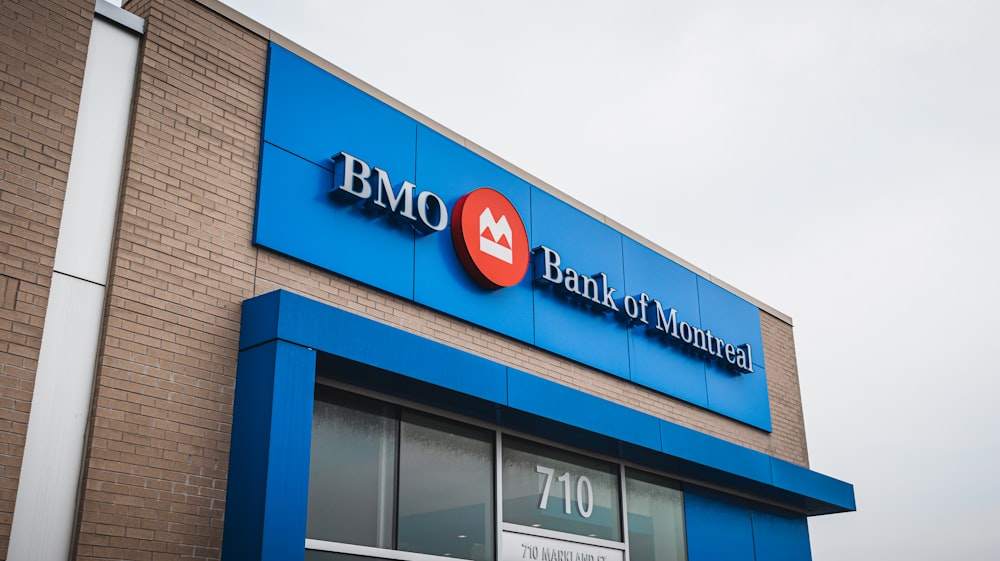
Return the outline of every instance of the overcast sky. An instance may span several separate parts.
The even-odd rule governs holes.
[[[1000,560],[1000,415],[998,411],[1000,344],[1000,248],[1000,1],[955,0],[551,2],[224,0],[229,4],[371,84],[693,263],[793,317],[812,468],[855,484],[859,512],[810,519],[815,560]]]

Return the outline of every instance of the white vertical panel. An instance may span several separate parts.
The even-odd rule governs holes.
[[[140,37],[135,32],[135,17],[113,6],[104,6],[103,15],[128,17],[124,28],[97,17],[92,29],[56,253],[55,266],[45,318],[8,550],[8,559],[20,561],[56,561],[69,559],[73,540],[86,433],[95,377],[107,280],[128,129]]]
[[[104,300],[104,287],[57,273],[53,275],[43,334],[12,527],[8,558],[12,560],[53,560],[68,559],[72,537],[87,420],[89,416],[92,386]]]
[[[138,52],[138,37],[133,32],[108,23],[98,17],[95,21],[89,48],[66,193],[55,258],[55,270],[102,285],[106,284],[122,171],[122,162],[128,130],[135,70]]]

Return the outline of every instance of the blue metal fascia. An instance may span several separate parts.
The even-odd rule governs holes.
[[[809,515],[855,511],[854,489],[850,484],[770,456],[500,364],[281,289],[244,302],[240,341],[241,351],[273,340],[285,341],[390,372],[401,380],[415,380],[495,407],[497,423],[607,453],[703,482],[751,494]]]

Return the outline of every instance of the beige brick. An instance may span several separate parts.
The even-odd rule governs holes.
[[[0,439],[7,444],[0,448],[0,559],[6,557],[36,363],[52,271],[59,217],[61,213],[94,2],[87,0],[52,2],[5,0],[0,6],[0,68],[4,74],[0,87],[0,184],[0,332],[0,395],[4,396],[0,410]]]

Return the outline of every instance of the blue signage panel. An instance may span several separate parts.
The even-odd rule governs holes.
[[[698,278],[698,289],[702,326],[713,326],[714,334],[723,340],[745,344],[750,351],[753,373],[748,375],[735,374],[720,360],[706,361],[706,382],[710,409],[722,411],[749,424],[770,430],[771,426],[769,408],[763,408],[752,400],[748,400],[745,396],[757,396],[757,400],[768,403],[767,382],[765,372],[759,310],[753,305],[703,278]]]
[[[335,196],[330,189],[334,182],[334,155],[347,148],[356,156],[378,164],[394,181],[413,180],[415,173],[416,122],[280,47],[271,46],[269,59],[259,189],[254,242],[291,256],[408,298],[413,297],[413,230],[396,221],[386,220],[375,210]]]
[[[545,251],[536,252],[533,275],[536,280],[534,306],[535,343],[539,346],[624,378],[629,378],[628,331],[614,312],[579,294],[587,284],[590,288],[586,291],[603,302],[609,289],[619,287],[611,296],[613,303],[624,284],[621,252],[622,234],[537,188],[532,192],[532,215],[533,247],[543,246],[551,251],[547,260]],[[557,283],[546,281],[546,276],[562,281]],[[575,283],[569,283],[574,275],[577,279]]]
[[[273,43],[270,49],[254,243],[579,362],[765,430],[772,429],[757,307],[673,262],[450,139]]]
[[[516,285],[496,290],[481,287],[466,273],[456,256],[452,235],[443,233],[418,237],[416,248],[414,299],[420,303],[526,342],[533,342],[532,324],[524,319],[532,316],[532,287],[530,275],[526,275]],[[531,186],[522,179],[424,126],[418,128],[417,186],[433,189],[451,209],[462,196],[480,187],[490,187],[504,194],[522,216],[526,217],[531,207]],[[527,236],[531,236],[530,224],[526,221]]]
[[[286,50],[273,44],[270,49],[265,104],[264,141],[280,147],[305,160],[333,170],[332,156],[343,150],[386,170],[394,181],[413,180],[415,172],[416,121]]]
[[[700,356],[683,350],[681,346],[664,337],[661,331],[638,321],[629,332],[631,375],[634,382],[707,408],[709,404],[705,375],[705,360]],[[698,275],[667,259],[629,238],[625,238],[623,244],[624,265],[630,274],[624,288],[626,294],[637,296],[649,321],[658,311],[650,302],[654,298],[668,308],[677,309],[677,316],[701,326],[698,292]],[[641,298],[645,292],[650,298]]]
[[[331,199],[328,186],[333,183],[333,172],[266,142],[262,147],[255,239],[257,243],[326,269],[379,287],[400,296],[412,297],[414,232],[397,224],[382,224],[372,227],[376,218],[359,206],[348,206]]]

